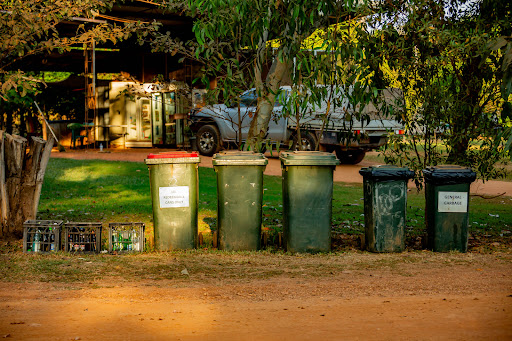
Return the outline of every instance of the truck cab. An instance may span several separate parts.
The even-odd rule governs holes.
[[[290,146],[294,149],[313,150],[319,149],[331,152],[335,152],[342,163],[351,164],[360,163],[367,151],[376,149],[384,145],[390,132],[398,134],[403,133],[403,126],[396,120],[379,118],[379,110],[371,103],[364,108],[370,120],[362,121],[353,120],[352,115],[347,115],[349,105],[333,108],[327,113],[329,107],[324,103],[318,106],[312,106],[306,115],[302,115],[298,123],[293,115],[287,117],[283,115],[283,106],[290,91],[290,87],[283,87],[274,104],[273,117],[270,121],[266,138],[270,145],[277,144],[286,148]],[[247,137],[251,122],[257,109],[257,94],[256,89],[251,89],[244,92],[240,97],[240,106],[236,103],[228,103],[208,105],[198,110],[194,109],[190,114],[190,126],[196,137],[195,141],[198,151],[203,155],[210,156],[232,144],[240,145]],[[300,126],[301,143],[298,143],[297,131]],[[384,91],[385,96],[397,95],[390,91]]]

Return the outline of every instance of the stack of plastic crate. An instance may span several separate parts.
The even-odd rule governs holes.
[[[101,250],[101,240],[102,226],[101,222],[68,222],[65,224],[64,245],[64,250],[67,252],[94,253],[99,253]]]
[[[60,235],[63,221],[57,220],[26,220],[23,225],[24,229],[23,238],[23,252],[54,252],[60,250]]]
[[[109,223],[109,252],[140,252],[144,251],[145,241],[144,233],[145,227],[144,223],[138,222],[125,222],[119,223]]]

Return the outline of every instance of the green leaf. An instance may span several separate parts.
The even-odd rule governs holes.
[[[204,45],[204,39],[203,41],[201,35],[203,31],[199,30],[196,30],[194,31],[196,39],[199,45]]]
[[[301,8],[297,5],[296,4],[293,10],[293,13],[292,20],[297,20],[298,18],[299,13],[300,9]]]

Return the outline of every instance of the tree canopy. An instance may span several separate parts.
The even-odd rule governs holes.
[[[154,26],[131,24],[120,26],[104,23],[82,23],[75,35],[63,36],[59,30],[59,24],[77,17],[94,18],[94,13],[108,10],[115,1],[92,0],[20,1],[3,2],[0,14],[1,41],[0,48],[0,95],[5,100],[9,90],[25,95],[39,80],[18,70],[17,66],[27,57],[53,51],[66,52],[74,45],[92,42],[116,42],[135,33],[146,36],[154,50],[176,54],[203,62],[203,81],[208,84],[214,78],[218,86],[209,93],[216,99],[236,99],[242,91],[254,87],[258,93],[257,111],[252,120],[248,144],[255,149],[265,138],[275,100],[282,85],[291,85],[291,92],[284,115],[299,115],[316,103],[327,102],[328,108],[347,106],[346,99],[334,96],[333,87],[345,87],[351,90],[344,93],[354,117],[347,116],[348,120],[365,120],[364,104],[378,101],[380,91],[390,87],[402,89],[405,99],[404,106],[397,110],[382,103],[380,107],[384,113],[402,119],[410,134],[406,137],[395,137],[387,147],[387,161],[408,165],[416,170],[442,162],[458,163],[476,168],[484,178],[496,175],[493,166],[512,144],[510,123],[512,82],[512,54],[511,5],[509,1],[429,0],[344,1],[296,0],[194,0],[154,1],[172,14],[178,11],[194,18],[195,41],[179,41],[172,32],[157,32]]]
[[[43,59],[47,55],[54,52],[61,53],[69,52],[72,48],[81,47],[94,43],[115,43],[126,39],[135,34],[143,36],[148,34],[157,28],[155,24],[129,23],[118,25],[99,20],[93,20],[96,14],[109,10],[117,2],[113,0],[82,0],[78,1],[68,0],[14,0],[3,1],[0,7],[0,111],[3,115],[1,125],[10,131],[14,115],[23,115],[18,109],[22,107],[29,108],[35,95],[44,87],[45,82],[37,72],[26,72],[25,64],[28,59],[39,58]]]
[[[305,107],[310,101],[318,102],[328,94],[326,88],[315,87],[319,80],[328,80],[329,84],[339,84],[347,74],[347,68],[338,62],[354,54],[347,49],[339,48],[348,37],[343,22],[355,16],[359,1],[275,0],[268,1],[254,0],[219,0],[209,1],[192,0],[169,3],[171,8],[184,10],[195,19],[193,30],[197,40],[185,42],[174,39],[170,33],[160,35],[152,44],[156,50],[182,54],[189,58],[201,61],[204,65],[204,80],[207,84],[209,79],[216,78],[217,88],[212,91],[213,97],[236,98],[244,90],[255,87],[258,93],[258,106],[250,128],[248,145],[254,148],[265,138],[275,99],[282,84],[292,85],[293,90],[289,104],[288,113],[297,113],[297,106]],[[315,57],[315,51],[328,52],[321,58]]]
[[[410,136],[397,136],[389,143],[386,151],[387,161],[409,166],[418,171],[430,165],[449,163],[470,166],[477,170],[484,179],[498,175],[493,165],[506,155],[506,141],[510,138],[511,102],[511,53],[512,41],[511,20],[512,6],[509,1],[424,0],[386,1],[374,3],[373,12],[359,28],[357,43],[365,49],[364,57],[359,60],[360,65],[374,71],[371,75],[373,84],[379,88],[393,86],[403,89],[405,100],[400,115],[408,130]]]
[[[71,35],[60,32],[59,25],[68,22],[76,22],[80,19],[94,19],[94,13],[104,11],[112,7],[115,1],[92,0],[73,1],[69,0],[46,1],[30,0],[14,0],[12,1],[4,1],[0,7],[0,76],[0,96],[12,89],[19,90],[22,96],[37,83],[42,82],[38,78],[25,74],[21,69],[23,60],[29,57],[54,52],[68,52],[74,46],[95,42],[117,41],[128,38],[138,28],[142,28],[142,24],[130,24],[118,26],[103,22],[88,23],[83,21]]]

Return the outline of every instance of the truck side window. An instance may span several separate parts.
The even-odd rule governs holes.
[[[241,95],[240,100],[240,102],[241,106],[248,107],[258,106],[257,105],[257,96],[255,91],[249,91]]]

